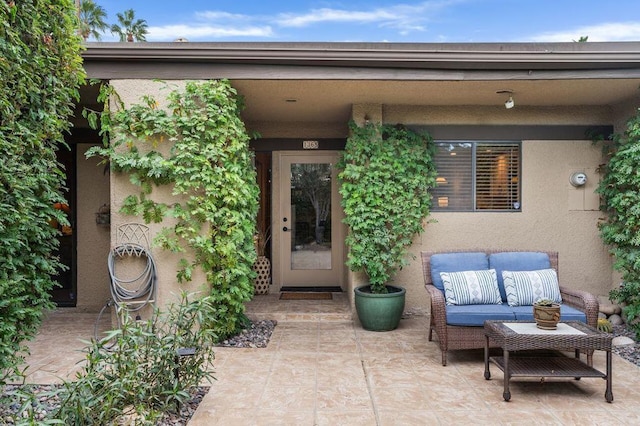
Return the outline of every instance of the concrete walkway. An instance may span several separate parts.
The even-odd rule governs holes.
[[[350,310],[343,294],[331,301],[281,301],[274,295],[256,297],[247,310],[254,317],[267,315],[279,320],[268,347],[263,349],[217,348],[216,353],[215,380],[189,425],[455,425],[461,424],[492,425],[581,425],[640,424],[640,368],[614,355],[613,404],[604,401],[605,380],[595,379],[544,381],[536,380],[512,381],[510,403],[502,399],[503,373],[492,367],[492,380],[484,380],[483,351],[459,351],[449,354],[449,366],[440,365],[440,353],[436,343],[426,341],[426,317],[405,318],[397,330],[383,333],[367,332],[350,320]],[[32,355],[29,359],[29,382],[51,383],[72,375],[83,356],[78,350],[84,346],[77,339],[92,337],[96,314],[82,314],[61,310],[52,314],[31,346]],[[604,354],[596,353],[595,368],[604,369]]]

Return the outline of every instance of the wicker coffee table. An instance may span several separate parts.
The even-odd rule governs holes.
[[[559,322],[557,330],[541,330],[536,327],[535,322],[527,321],[485,321],[484,326],[485,338],[485,379],[490,380],[489,362],[495,363],[504,373],[504,388],[503,397],[506,402],[510,400],[509,380],[513,377],[568,377],[578,379],[585,377],[597,377],[606,379],[605,398],[607,402],[613,402],[612,385],[612,336],[580,322]],[[595,350],[606,351],[606,373],[597,370],[580,360],[580,351],[591,353]],[[512,351],[532,351],[534,350],[567,351],[575,351],[575,357],[569,357],[559,354],[551,356],[527,356],[527,352],[509,357]],[[503,356],[489,357],[489,339],[503,349]]]

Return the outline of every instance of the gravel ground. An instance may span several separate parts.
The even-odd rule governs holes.
[[[32,393],[36,396],[37,400],[34,411],[35,420],[39,423],[44,421],[48,413],[56,409],[59,405],[59,399],[55,396],[51,397],[51,393],[59,389],[62,385],[25,385],[21,386],[13,385],[8,385],[5,390],[3,396],[7,398],[9,402],[7,403],[2,399],[0,399],[0,424],[12,425],[16,424],[14,416],[20,411],[22,405],[26,399],[19,394]],[[169,412],[165,413],[161,421],[157,424],[163,426],[169,426],[186,425],[195,412],[199,404],[208,391],[210,387],[198,387],[190,391],[191,399],[181,406],[179,412]],[[19,417],[24,417],[25,424],[33,424],[28,421],[28,415],[24,413]]]
[[[28,416],[19,413],[22,405],[26,399],[19,394],[34,394],[37,399],[35,415],[37,421],[43,421],[47,415],[59,406],[59,399],[50,394],[61,386],[59,385],[8,385],[0,397],[0,424],[6,424],[11,425],[15,424],[15,416]],[[222,342],[217,346],[243,348],[266,348],[276,324],[276,321],[260,321],[252,323],[251,327],[231,339]],[[164,426],[171,426],[186,425],[195,412],[199,404],[208,391],[210,387],[199,387],[191,390],[191,399],[181,407],[180,412],[167,412],[157,425]]]
[[[15,424],[13,419],[20,407],[19,398],[15,392],[33,391],[39,398],[38,418],[43,419],[46,413],[53,410],[58,402],[47,395],[54,387],[54,385],[26,385],[24,386],[9,386],[5,389],[3,397],[6,397],[9,402],[4,404],[4,400],[0,400],[0,424]],[[223,342],[218,346],[244,348],[259,348],[266,347],[276,325],[276,321],[262,321],[253,323],[251,327],[233,338]],[[158,425],[163,426],[169,426],[186,425],[196,410],[200,402],[208,391],[209,387],[199,387],[191,391],[192,398],[181,407],[180,413],[166,413],[162,420]],[[640,343],[636,342],[635,346],[615,347],[613,351],[620,356],[640,367]],[[624,326],[614,326],[614,336],[626,336],[635,340],[635,334]]]
[[[637,342],[633,345],[627,346],[613,347],[613,352],[617,354],[621,357],[636,365],[640,367],[640,343],[636,338],[635,333],[623,325],[619,326],[614,326],[614,332],[613,330],[614,337],[619,336],[625,336],[631,338]]]
[[[273,330],[277,324],[276,321],[267,320],[257,322],[253,322],[251,328],[243,330],[243,332],[236,336],[220,343],[219,346],[227,347],[248,348],[265,348],[270,340]]]

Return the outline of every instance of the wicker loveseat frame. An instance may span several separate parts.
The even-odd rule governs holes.
[[[438,341],[442,354],[442,365],[447,366],[447,352],[451,350],[474,349],[484,348],[485,342],[484,328],[475,326],[453,326],[447,324],[445,296],[442,291],[433,285],[431,273],[431,256],[440,253],[450,253],[483,252],[489,255],[493,253],[523,251],[525,250],[453,250],[438,252],[422,252],[421,255],[425,287],[430,296],[431,301],[430,318],[430,324],[428,334],[428,340],[433,341],[433,331],[437,334]],[[599,308],[598,299],[593,295],[584,291],[567,288],[559,285],[563,303],[585,313],[588,325],[596,328]],[[558,252],[543,252],[548,255],[552,268],[558,271]],[[592,364],[591,352],[588,356],[588,363]],[[496,347],[498,346],[490,342],[490,346]]]

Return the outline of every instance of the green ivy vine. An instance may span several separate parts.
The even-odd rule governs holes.
[[[386,293],[388,283],[397,270],[407,264],[408,249],[416,235],[423,232],[424,221],[430,213],[431,202],[430,189],[435,186],[436,172],[434,161],[435,147],[429,135],[415,132],[401,126],[368,123],[361,127],[351,121],[350,126],[351,132],[338,166],[342,170],[338,175],[346,224],[350,230],[345,242],[349,249],[347,265],[352,271],[364,271],[367,275],[373,293]]]
[[[23,342],[34,337],[41,323],[43,310],[54,308],[50,294],[52,288],[57,285],[54,277],[63,267],[56,256],[59,231],[50,225],[49,221],[54,219],[63,224],[68,224],[65,214],[53,208],[55,203],[65,202],[62,191],[65,183],[65,173],[56,158],[56,151],[67,148],[63,135],[70,127],[69,119],[73,114],[74,103],[79,97],[78,89],[85,76],[81,62],[81,40],[76,34],[74,6],[72,0],[46,1],[0,1],[0,159],[0,284],[0,388],[9,376],[18,372],[16,366],[22,362],[26,349]]]
[[[640,111],[636,116],[630,119],[623,135],[614,134],[611,141],[605,144],[606,152],[609,158],[604,170],[604,174],[597,191],[602,197],[602,210],[607,213],[606,218],[599,225],[601,236],[604,242],[610,246],[610,250],[614,257],[614,268],[621,273],[623,282],[620,287],[610,292],[610,299],[624,303],[623,310],[629,323],[640,339]]]
[[[202,313],[207,326],[211,327],[220,340],[238,332],[246,320],[244,303],[252,298],[254,273],[252,267],[256,257],[253,241],[258,204],[258,188],[248,143],[250,138],[240,117],[241,103],[237,93],[226,80],[187,83],[184,89],[169,92],[167,108],[160,108],[153,97],[145,96],[142,103],[125,108],[111,89],[102,90],[101,98],[106,108],[100,116],[101,130],[108,139],[107,145],[89,150],[88,155],[108,158],[112,172],[128,174],[131,182],[140,187],[140,193],[127,196],[120,211],[126,214],[140,216],[147,223],[160,223],[166,218],[176,218],[175,226],[164,227],[153,242],[167,251],[184,253],[188,247],[194,258],[185,255],[179,262],[177,276],[178,282],[191,281],[195,268],[202,268],[213,300],[211,312]],[[154,187],[170,187],[176,198],[171,204],[157,202],[151,197]],[[88,120],[95,126],[98,120],[96,113],[87,113]],[[109,110],[109,100],[115,100],[118,108]],[[146,142],[143,150],[141,142]]]

